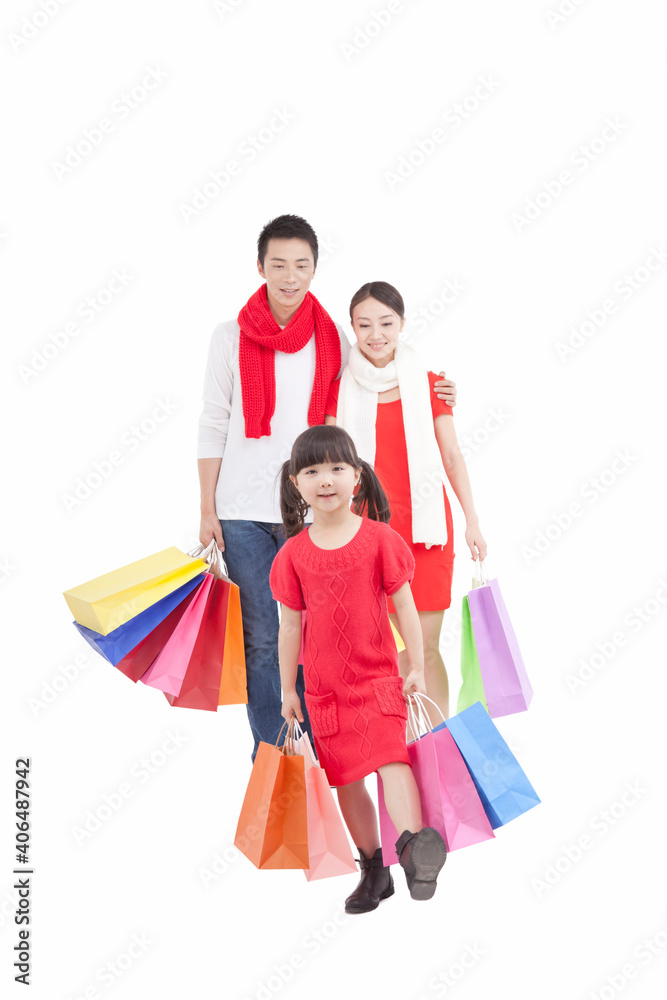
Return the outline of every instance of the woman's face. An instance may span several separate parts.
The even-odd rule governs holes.
[[[375,367],[384,367],[392,361],[399,336],[405,322],[396,312],[376,299],[370,297],[355,306],[352,315],[352,326],[356,336],[359,348]]]

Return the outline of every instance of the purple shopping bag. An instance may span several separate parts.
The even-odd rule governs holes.
[[[453,738],[446,728],[428,731],[418,739],[408,744],[408,753],[420,796],[423,825],[435,828],[445,840],[448,852],[490,839],[495,836],[472,778]],[[399,861],[394,847],[399,835],[386,810],[381,779],[378,773],[378,801],[382,849],[384,864],[395,864]]]
[[[488,712],[492,718],[508,715],[527,710],[533,696],[533,692],[513,628],[496,578],[468,591],[468,601],[475,644]]]

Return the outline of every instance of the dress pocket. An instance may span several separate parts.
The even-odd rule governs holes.
[[[321,695],[306,694],[305,696],[311,723],[313,734],[319,737],[327,737],[335,735],[339,730],[339,725],[336,700],[334,692],[328,692]]]
[[[382,713],[386,715],[398,716],[407,720],[407,706],[403,694],[403,679],[399,676],[388,676],[388,677],[373,679],[372,686]]]

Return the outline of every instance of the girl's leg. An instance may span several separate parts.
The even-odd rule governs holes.
[[[444,611],[420,611],[419,615],[423,638],[426,688],[427,695],[439,706],[445,718],[449,718],[449,690],[447,673],[439,648],[439,643],[444,615]],[[441,717],[433,707],[426,703],[431,722],[435,726],[442,722]],[[402,673],[407,671],[407,654],[403,650],[399,655],[399,666]],[[393,613],[389,616],[400,634],[397,616]],[[408,740],[414,739],[417,735],[408,727]]]
[[[380,846],[380,841],[376,814],[374,804],[366,788],[364,779],[337,787],[338,802],[345,822],[355,845],[365,854],[367,858],[371,858]]]
[[[416,833],[422,829],[422,816],[419,792],[411,767],[407,764],[402,762],[392,762],[378,768],[382,780],[385,803],[389,816],[400,835],[406,830]]]

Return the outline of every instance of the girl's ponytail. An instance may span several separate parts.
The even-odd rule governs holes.
[[[357,492],[354,497],[353,503],[355,513],[363,516],[364,511],[370,519],[385,522],[390,521],[391,513],[387,496],[372,466],[364,460],[359,459],[361,473]]]
[[[291,460],[287,460],[283,465],[280,472],[280,502],[281,516],[285,529],[286,537],[290,537],[300,532],[303,528],[308,507],[295,485],[290,478],[290,470]]]

